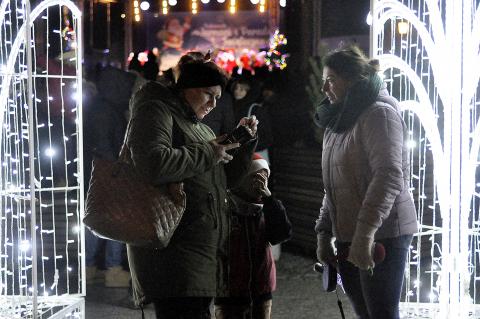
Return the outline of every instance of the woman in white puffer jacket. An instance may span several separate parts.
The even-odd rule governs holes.
[[[325,191],[325,196],[315,228],[317,235],[317,256],[320,262],[335,265],[340,273],[345,290],[359,318],[400,318],[398,309],[405,268],[406,258],[413,234],[418,231],[415,208],[409,189],[408,152],[406,145],[407,129],[400,113],[397,101],[389,95],[377,73],[378,61],[369,61],[357,47],[349,47],[329,53],[324,59],[323,77],[324,83],[322,90],[327,97],[316,112],[316,125],[325,128],[322,157],[322,172]],[[375,266],[372,250],[375,240],[385,246],[386,259]],[[336,238],[337,256],[345,256],[337,259],[331,243],[332,237]]]

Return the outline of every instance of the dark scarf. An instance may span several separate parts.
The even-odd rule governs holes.
[[[328,128],[337,133],[341,133],[347,131],[352,128],[363,111],[376,101],[380,90],[382,86],[382,80],[376,73],[367,79],[356,82],[347,92],[344,101],[336,104],[331,104],[326,97],[320,104],[316,111],[314,119],[315,124],[322,128]]]

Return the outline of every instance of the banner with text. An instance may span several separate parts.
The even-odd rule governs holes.
[[[194,15],[188,12],[176,13],[169,13],[168,15],[148,16],[148,25],[147,44],[149,48],[158,48],[161,55],[161,69],[164,70],[176,63],[183,52],[193,50],[205,51],[223,50],[233,52],[237,55],[246,50],[252,50],[257,51],[268,47],[269,36],[274,32],[268,28],[268,16],[257,11],[242,11],[232,14],[226,11],[204,11]]]

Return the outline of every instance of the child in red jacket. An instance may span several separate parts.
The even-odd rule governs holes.
[[[268,188],[268,178],[270,174],[268,163],[259,154],[255,154],[248,174],[239,187],[232,190],[229,203],[231,222],[229,257],[228,298],[215,298],[215,315],[217,319],[270,319],[272,303],[272,293],[275,289],[276,283],[276,276],[275,265],[271,250],[272,245],[288,240],[291,235],[291,226],[284,207],[280,201],[274,198]]]

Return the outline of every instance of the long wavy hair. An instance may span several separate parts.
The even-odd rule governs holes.
[[[339,49],[335,50],[327,54],[323,59],[323,65],[330,68],[343,78],[350,81],[355,82],[363,80],[366,80],[374,74],[378,72],[379,68],[379,61],[375,59],[369,60],[361,50],[356,45],[350,45]]]

